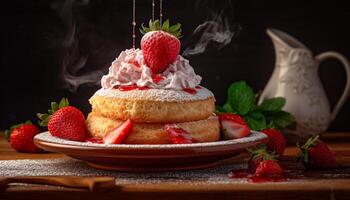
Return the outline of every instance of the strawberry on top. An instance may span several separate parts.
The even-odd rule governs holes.
[[[168,66],[174,62],[179,54],[181,44],[178,39],[181,35],[181,24],[177,23],[176,25],[170,26],[169,20],[165,21],[161,26],[159,19],[154,21],[150,20],[149,27],[142,26],[140,30],[144,35],[141,40],[141,47],[145,61],[149,68],[156,74],[161,73],[166,70]]]

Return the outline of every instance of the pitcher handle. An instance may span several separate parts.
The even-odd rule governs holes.
[[[350,66],[349,62],[346,58],[346,57],[339,53],[330,51],[329,52],[325,52],[320,54],[315,57],[316,61],[317,61],[320,63],[325,60],[331,58],[335,58],[339,60],[343,65],[345,69],[347,77],[347,79],[345,87],[343,92],[340,98],[336,104],[332,112],[330,117],[331,121],[333,121],[338,113],[345,102],[349,94],[350,90]]]

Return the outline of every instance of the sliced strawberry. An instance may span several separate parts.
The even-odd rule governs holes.
[[[164,128],[165,130],[168,134],[173,144],[187,144],[196,142],[196,140],[191,137],[190,134],[190,133],[174,124],[166,124]]]
[[[224,139],[235,139],[245,137],[249,135],[250,133],[250,129],[249,127],[241,116],[234,114],[221,114],[220,113],[219,118],[221,124],[221,128],[224,134]]]
[[[132,132],[133,128],[133,122],[129,119],[117,127],[115,128],[104,136],[103,141],[106,144],[121,144],[126,137]]]

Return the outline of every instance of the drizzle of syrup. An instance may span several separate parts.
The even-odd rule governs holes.
[[[93,138],[88,138],[84,141],[87,142],[89,142],[99,144],[103,144],[104,143],[102,139],[103,138],[91,137]]]
[[[186,88],[182,89],[183,91],[193,95],[194,95],[198,92],[194,89],[192,88]]]
[[[141,86],[136,89],[140,90],[146,90],[151,89],[147,86]]]
[[[198,89],[202,89],[202,87],[201,86],[197,86],[194,88]]]
[[[138,86],[136,85],[128,85],[124,86],[120,86],[117,88],[121,91],[128,91],[138,89]]]
[[[244,169],[239,169],[241,170],[236,170],[232,171],[228,174],[229,178],[247,178],[250,174],[248,170]]]
[[[136,60],[131,60],[127,62],[130,64],[132,64],[139,68],[141,67],[138,61]]]
[[[131,85],[121,86],[115,86],[114,89],[117,89],[121,91],[129,91],[138,89],[139,90],[144,90],[151,89],[147,86],[138,86],[135,84]]]
[[[253,183],[258,183],[273,182],[283,182],[287,181],[287,178],[283,177],[266,177],[252,176],[252,177],[247,178],[248,182]]]
[[[253,183],[257,183],[274,182],[283,182],[287,181],[287,178],[283,176],[273,177],[262,177],[256,176],[253,174],[247,169],[241,169],[237,170],[234,170],[229,173],[228,176],[233,179],[236,178],[246,178],[248,182]]]
[[[157,84],[161,81],[165,79],[164,78],[162,75],[158,74],[153,74],[155,75],[152,75],[153,82]]]

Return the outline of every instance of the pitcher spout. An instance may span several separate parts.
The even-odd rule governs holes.
[[[291,49],[295,49],[298,48],[307,49],[307,47],[295,38],[288,34],[280,30],[276,29],[269,28],[268,30],[267,28],[267,33],[270,37],[273,42],[275,47],[278,51],[279,48]]]

